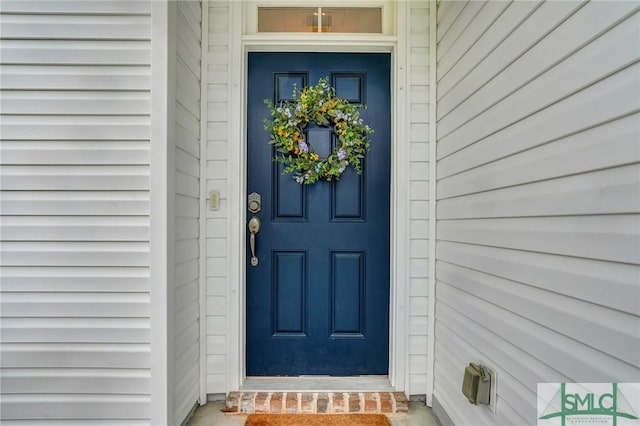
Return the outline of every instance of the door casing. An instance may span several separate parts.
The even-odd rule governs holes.
[[[391,270],[390,283],[389,380],[396,391],[405,391],[408,384],[409,244],[409,142],[397,143],[408,140],[408,95],[405,89],[408,83],[406,41],[404,37],[349,35],[321,38],[313,34],[242,36],[239,32],[231,44],[229,72],[229,118],[228,169],[229,175],[238,177],[229,181],[227,200],[228,205],[227,246],[228,310],[227,315],[226,392],[239,389],[246,378],[245,328],[246,248],[246,225],[245,221],[247,184],[246,167],[247,58],[250,51],[280,52],[285,51],[316,52],[383,52],[391,54],[391,115],[392,129],[391,152],[391,187],[390,260]],[[240,4],[232,5],[230,27],[242,28],[242,8]],[[405,6],[399,1],[397,13],[402,17]]]

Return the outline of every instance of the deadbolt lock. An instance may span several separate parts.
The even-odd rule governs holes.
[[[248,204],[247,202],[248,210],[252,213],[258,213],[261,209],[261,198],[260,194],[254,192],[248,195]]]

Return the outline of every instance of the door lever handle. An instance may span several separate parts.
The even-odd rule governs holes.
[[[256,242],[256,234],[259,232],[261,223],[257,216],[253,216],[250,220],[248,224],[248,228],[250,233],[250,242],[251,256],[252,254],[251,261],[251,265],[254,267],[258,265],[258,258],[256,255],[256,248],[255,250]]]

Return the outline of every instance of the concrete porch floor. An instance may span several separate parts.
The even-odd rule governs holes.
[[[187,424],[189,426],[242,426],[246,418],[246,415],[238,414],[226,414],[222,411],[225,405],[225,401],[210,401],[205,405],[198,408]],[[388,416],[393,426],[440,426],[440,424],[430,408],[420,401],[409,401],[409,414],[394,414]]]

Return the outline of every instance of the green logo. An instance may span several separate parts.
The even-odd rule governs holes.
[[[638,416],[625,396],[621,391],[617,383],[612,384],[611,391],[599,392],[594,392],[592,387],[573,387],[573,391],[568,391],[566,383],[561,383],[559,388],[543,410],[539,419],[544,420],[556,418],[560,418],[562,426],[565,426],[568,417],[581,416],[582,418],[572,418],[569,422],[573,424],[582,423],[610,423],[605,420],[608,416],[612,422],[613,426],[617,426],[619,418],[638,420]],[[540,396],[540,383],[537,391]]]

